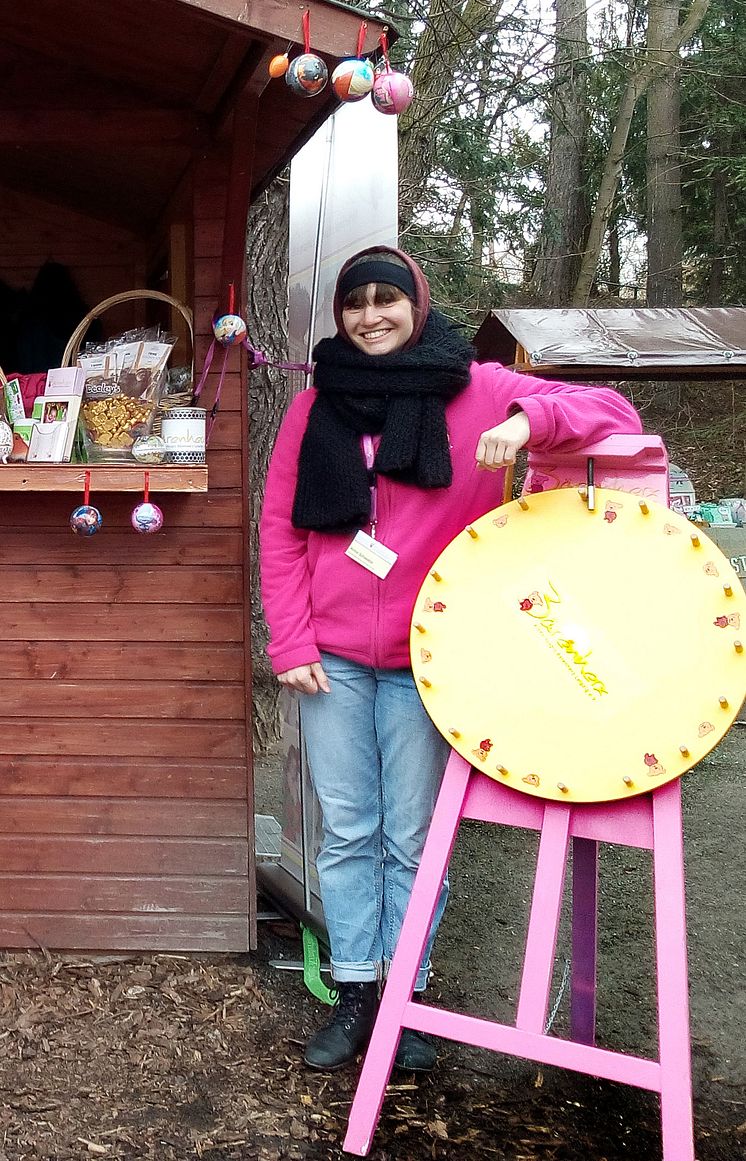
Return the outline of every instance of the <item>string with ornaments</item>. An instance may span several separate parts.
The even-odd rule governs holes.
[[[391,68],[388,52],[388,41],[385,29],[379,37],[380,59],[376,66],[362,55],[368,24],[362,20],[358,33],[355,55],[341,61],[332,72],[331,87],[341,103],[356,103],[370,94],[375,109],[384,115],[398,115],[408,108],[414,96],[413,86],[407,75]],[[217,352],[222,349],[223,355],[213,404],[207,418],[205,440],[207,446],[218,413],[230,349],[241,346],[247,351],[249,371],[264,366],[307,374],[312,371],[312,364],[272,360],[249,343],[246,322],[236,311],[234,283],[228,287],[228,310],[215,312],[212,321],[213,338],[206,353],[200,377],[193,392],[192,405],[196,405],[201,396]],[[302,19],[304,52],[290,60],[290,48],[270,60],[269,75],[276,79],[284,77],[287,84],[296,95],[306,98],[318,95],[327,85],[329,78],[327,66],[323,59],[311,51],[310,10],[305,9]],[[99,532],[103,524],[101,512],[90,503],[91,472],[85,471],[84,502],[72,512],[69,525],[76,535],[87,537]],[[153,534],[163,527],[163,512],[149,500],[149,471],[144,471],[144,500],[132,510],[131,525],[138,533]],[[159,437],[152,436],[139,441],[142,445],[135,457],[143,463],[159,462],[165,445]],[[3,450],[0,438],[0,456]]]
[[[231,283],[228,289],[228,312],[215,311],[212,322],[213,338],[206,353],[200,376],[193,393],[192,405],[196,405],[201,396],[217,351],[222,348],[223,356],[213,404],[207,418],[205,444],[209,444],[210,437],[219,409],[230,349],[236,347],[242,347],[247,351],[249,371],[264,366],[287,371],[297,371],[308,375],[312,370],[312,365],[307,363],[272,360],[251,345],[248,339],[246,321],[236,312],[235,297],[235,285]]]
[[[213,404],[206,421],[205,446],[209,444],[210,437],[219,409],[230,349],[243,346],[247,353],[248,371],[264,366],[286,371],[293,371],[309,374],[313,369],[310,363],[273,360],[252,346],[248,339],[246,321],[236,312],[235,287],[232,282],[228,289],[228,312],[215,311],[212,322],[213,338],[207,351],[200,376],[192,395],[192,406],[196,405],[201,396],[217,351],[222,348],[223,356]],[[89,537],[99,532],[103,524],[102,514],[98,508],[90,504],[91,472],[87,469],[84,474],[84,503],[76,507],[69,518],[70,529],[78,536]],[[131,516],[131,526],[137,533],[152,534],[163,528],[164,518],[161,508],[149,500],[150,472],[144,470],[143,501],[134,507]],[[158,436],[152,435],[139,439],[133,447],[133,457],[143,464],[162,462],[166,447],[164,440]],[[0,456],[3,449],[0,442]]]
[[[413,99],[415,90],[407,74],[392,69],[388,53],[388,39],[385,29],[378,38],[382,56],[376,66],[362,55],[368,26],[364,20],[359,29],[355,55],[341,61],[331,73],[331,87],[341,103],[354,103],[360,101],[370,93],[374,108],[384,115],[397,115],[406,111]],[[291,46],[284,52],[272,58],[268,67],[270,77],[276,79],[283,78],[294,94],[306,98],[317,96],[326,86],[329,79],[327,66],[323,59],[311,51],[310,12],[307,8],[303,13],[302,24],[304,51],[291,60],[289,54]]]
[[[91,470],[84,470],[84,497],[83,504],[76,507],[71,514],[69,522],[72,532],[79,536],[86,537],[93,536],[101,530],[103,523],[101,511],[90,503],[91,479]],[[162,528],[164,520],[163,513],[159,506],[151,502],[149,497],[150,473],[146,470],[144,474],[143,501],[135,506],[131,515],[131,526],[137,533],[150,534],[157,532]]]

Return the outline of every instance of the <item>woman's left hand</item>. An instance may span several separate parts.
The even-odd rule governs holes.
[[[476,450],[476,459],[478,466],[487,470],[495,471],[515,462],[517,453],[528,441],[531,434],[530,424],[526,413],[520,410],[498,425],[481,433]]]

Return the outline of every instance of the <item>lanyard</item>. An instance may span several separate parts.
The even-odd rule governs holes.
[[[365,433],[362,438],[366,467],[372,481],[370,484],[370,501],[371,499],[370,511],[371,538],[375,540],[377,517],[377,487],[375,474],[370,475],[373,471],[374,459],[374,452],[373,441],[370,434]]]

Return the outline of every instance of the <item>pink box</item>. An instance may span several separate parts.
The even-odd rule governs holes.
[[[528,470],[523,490],[526,494],[566,487],[576,487],[587,482],[588,458],[594,460],[594,482],[596,486],[619,490],[669,506],[669,482],[668,457],[664,443],[659,436],[645,435],[615,435],[571,453],[530,453],[528,457]]]
[[[81,367],[71,367],[67,368],[53,368],[48,370],[44,395],[50,397],[73,396],[82,396],[85,382],[85,373]]]

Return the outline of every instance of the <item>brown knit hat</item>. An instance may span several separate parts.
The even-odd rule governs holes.
[[[343,323],[340,284],[346,273],[362,259],[369,257],[385,263],[388,255],[399,261],[391,263],[393,268],[404,266],[410,273],[414,283],[415,295],[413,302],[414,325],[412,335],[402,349],[409,349],[418,342],[430,309],[430,291],[428,282],[419,265],[406,253],[396,248],[380,245],[364,249],[347,259],[339,271],[334,296],[333,311],[338,333],[341,337],[350,342]],[[385,278],[379,278],[375,281],[385,282]]]

